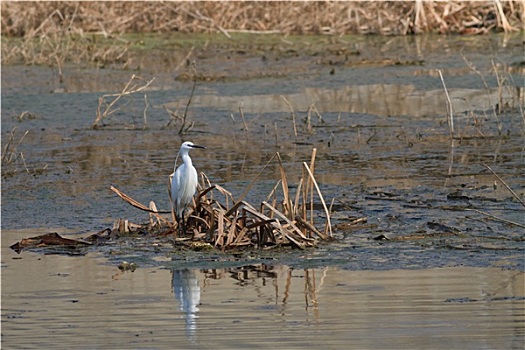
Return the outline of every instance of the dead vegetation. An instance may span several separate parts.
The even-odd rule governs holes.
[[[123,102],[122,97],[130,97],[135,94],[136,94],[145,89],[156,79],[154,78],[147,80],[134,74],[133,74],[128,82],[123,89],[119,93],[111,94],[106,94],[99,97],[96,117],[92,125],[92,128],[96,128],[100,127],[103,120],[104,119],[119,111],[125,105],[130,101]],[[143,127],[147,127],[147,116],[146,112],[148,107],[147,96],[145,93],[144,97],[145,105],[143,115]]]
[[[289,186],[286,174],[279,153],[275,154],[267,163],[239,197],[235,198],[228,190],[217,184],[211,184],[206,176],[201,173],[201,181],[198,193],[187,217],[184,233],[177,225],[172,212],[158,210],[156,205],[152,200],[147,207],[111,185],[110,189],[126,202],[136,208],[149,213],[149,222],[137,224],[125,219],[118,219],[112,228],[107,228],[82,239],[75,239],[63,237],[56,233],[50,233],[25,239],[10,246],[19,253],[23,250],[40,250],[61,254],[82,255],[92,246],[103,246],[132,240],[137,247],[153,244],[169,245],[177,249],[187,249],[195,251],[223,250],[234,251],[255,249],[268,250],[278,248],[303,249],[316,246],[321,242],[330,242],[333,238],[330,216],[331,209],[327,206],[313,173],[315,166],[316,149],[313,149],[310,163],[303,162],[302,176],[296,186]],[[278,162],[281,177],[264,200],[258,205],[252,205],[244,199],[266,168]],[[318,210],[320,201],[323,213]],[[291,192],[290,188],[296,188],[295,194]],[[149,237],[150,241],[143,238]]]
[[[269,2],[195,2],[191,1],[177,2],[5,2],[2,7],[2,33],[9,36],[32,37],[66,30],[72,34],[85,35],[92,33],[108,37],[120,33],[143,32],[220,32],[227,36],[232,32],[278,33],[283,34],[333,34],[370,33],[403,35],[426,32],[476,34],[492,31],[514,31],[522,28],[525,18],[523,1],[497,1],[454,1],[440,2],[436,1],[386,2],[326,2],[322,1],[296,2],[273,1]]]
[[[497,136],[510,135],[510,130],[504,130],[504,123],[502,117],[515,113],[521,117],[521,126],[522,134],[525,135],[525,109],[524,111],[525,99],[524,90],[514,80],[512,72],[518,70],[508,66],[507,64],[493,58],[491,60],[491,70],[483,72],[476,68],[472,62],[466,57],[462,56],[468,68],[477,75],[483,84],[484,88],[483,92],[486,97],[486,104],[483,110],[474,110],[471,106],[469,101],[463,98],[452,98],[446,84],[446,79],[443,75],[442,71],[438,70],[445,96],[446,114],[449,133],[451,139],[459,140],[467,138],[488,138]],[[465,113],[456,113],[454,106],[454,102],[459,102],[458,100],[467,105],[469,110]],[[497,83],[497,88],[492,88],[487,81],[490,77],[494,77]],[[494,125],[497,131],[496,133],[493,132],[491,126],[487,126],[488,122]]]
[[[21,136],[18,135],[18,131],[16,127],[10,131],[8,136],[7,141],[2,149],[1,159],[1,163],[2,171],[3,176],[12,176],[20,171],[20,162],[23,166],[23,168],[26,172],[30,172],[26,164],[24,156],[22,152],[18,148],[30,131],[26,130]],[[19,116],[23,116],[23,115],[29,112],[24,112]]]
[[[313,174],[315,163],[316,150],[314,148],[310,164],[304,163],[302,176],[297,185],[295,194],[291,193],[279,153],[272,157],[258,175],[236,200],[229,191],[217,184],[211,184],[205,175],[201,173],[201,188],[196,199],[193,209],[186,222],[186,231],[181,235],[175,219],[171,221],[161,214],[169,213],[158,211],[155,203],[151,202],[149,206],[143,205],[114,187],[110,188],[129,204],[150,214],[150,222],[142,225],[133,224],[126,220],[118,220],[113,229],[121,233],[131,233],[140,231],[153,232],[160,235],[171,235],[178,236],[176,241],[199,250],[217,248],[221,249],[242,248],[242,247],[271,249],[276,247],[291,246],[302,249],[315,246],[318,242],[332,239],[332,228],[329,209],[326,204]],[[249,204],[244,198],[262,172],[274,159],[278,161],[281,177],[266,198],[258,205]],[[321,202],[324,214],[314,213],[314,198]],[[315,221],[324,216],[324,222],[320,228]]]
[[[60,68],[67,62],[90,62],[102,67],[116,63],[128,68],[130,63],[129,50],[131,43],[123,34],[136,33],[221,33],[228,38],[234,33],[279,34],[283,35],[300,34],[332,35],[361,34],[402,35],[425,33],[458,34],[483,34],[496,31],[510,32],[523,29],[525,21],[525,2],[516,0],[512,1],[469,1],[357,2],[324,2],[320,1],[294,2],[273,1],[269,2],[195,2],[189,1],[173,2],[2,2],[1,25],[2,39],[2,63],[23,62],[27,64],[48,64]],[[12,38],[23,38],[21,42]]]

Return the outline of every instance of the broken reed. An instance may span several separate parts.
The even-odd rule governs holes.
[[[201,174],[201,189],[195,201],[195,206],[186,223],[186,232],[177,240],[182,241],[190,239],[206,242],[220,249],[240,247],[250,247],[269,248],[289,245],[302,249],[315,246],[318,241],[328,240],[332,238],[332,230],[329,211],[313,174],[317,149],[313,149],[310,164],[303,163],[303,171],[295,195],[290,192],[286,173],[279,154],[273,156],[237,200],[228,190],[217,184],[212,185],[204,174]],[[262,172],[277,157],[281,177],[266,198],[258,207],[247,202],[244,198]],[[169,222],[156,209],[153,202],[148,208],[113,187],[113,191],[130,204],[139,209],[150,212],[152,219],[148,226],[150,230],[164,227],[162,233],[180,235],[176,222]],[[324,210],[325,222],[322,229],[318,229],[315,221],[321,217],[314,214],[314,199],[316,195],[321,202]],[[123,230],[144,229],[144,225],[139,227],[128,224]],[[118,223],[122,227],[122,219]]]
[[[270,193],[258,208],[242,199],[235,201],[231,193],[220,186],[207,183],[208,187],[199,194],[194,212],[188,219],[188,228],[193,237],[204,237],[206,241],[210,241],[214,246],[223,248],[230,247],[248,246],[271,247],[291,244],[299,248],[303,248],[315,245],[316,239],[325,240],[332,236],[330,220],[330,216],[322,195],[313,174],[316,150],[314,148],[310,165],[303,163],[304,168],[303,175],[299,182],[295,196],[290,193],[286,174],[279,153],[275,154],[278,160],[281,177]],[[313,199],[313,187],[325,208],[326,222],[322,231],[318,230],[314,224]],[[224,204],[216,200],[212,190],[220,192],[225,199]],[[277,190],[280,184],[282,197],[279,199]],[[203,175],[202,181],[204,185],[207,180]]]

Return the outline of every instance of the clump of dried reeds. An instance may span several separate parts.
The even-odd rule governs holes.
[[[59,1],[25,2],[3,2],[1,16],[1,30],[3,38],[1,43],[2,63],[46,64],[58,68],[60,77],[63,64],[87,62],[103,67],[116,64],[122,67],[130,67],[132,61],[129,50],[131,42],[124,37],[124,33],[221,33],[230,39],[232,33],[284,34],[320,34],[341,35],[358,33],[363,34],[402,35],[430,32],[448,34],[481,34],[493,31],[511,32],[522,29],[525,24],[525,2],[520,0],[504,1],[425,1],[418,0],[411,2],[386,2],[380,1],[358,2],[327,2],[323,1],[289,2],[278,1],[264,2],[236,2],[194,1],[170,2],[94,2],[63,2]],[[22,38],[22,42],[11,38]]]
[[[291,34],[329,34],[374,33],[403,35],[424,32],[455,33],[484,33],[491,30],[512,31],[523,27],[525,20],[525,4],[521,1],[425,1],[418,0],[410,2],[380,1],[354,2],[331,2],[319,1],[297,2],[276,1],[264,2],[218,2],[212,1],[152,2],[5,2],[2,7],[2,33],[11,36],[31,36],[45,34],[65,28],[71,32],[80,34],[93,33],[108,35],[127,32],[221,32],[225,34],[238,31]]]
[[[199,191],[193,210],[186,222],[186,230],[178,240],[191,239],[198,242],[205,242],[220,249],[246,247],[270,248],[290,245],[301,249],[314,246],[317,242],[332,239],[330,214],[314,176],[316,150],[314,148],[310,164],[303,163],[303,173],[294,195],[290,191],[284,167],[278,153],[266,164],[265,169],[273,159],[277,158],[279,165],[281,177],[265,200],[257,207],[247,202],[244,198],[259,176],[257,176],[238,199],[234,199],[231,193],[218,184],[212,185],[203,173],[201,183],[203,190]],[[171,223],[161,215],[152,202],[148,208],[113,187],[113,191],[130,204],[142,210],[150,212],[153,220],[147,225],[134,226],[121,220],[118,228],[122,231],[144,230],[146,226],[158,232],[158,227],[164,227],[161,233],[171,233],[177,236],[181,233],[175,221]],[[314,213],[314,195],[321,201],[324,211],[325,222],[322,229],[318,229],[314,219],[323,216]]]
[[[3,37],[2,44],[2,63],[22,62],[28,64],[43,64],[57,67],[60,75],[63,65],[68,62],[77,63],[86,62],[95,63],[102,67],[115,62],[125,63],[127,61],[128,43],[119,37],[118,32],[108,33],[100,26],[104,22],[99,22],[99,27],[96,31],[88,25],[90,13],[97,10],[72,2],[36,2],[16,3],[2,3],[1,28]],[[9,37],[23,37],[23,42],[8,40]]]

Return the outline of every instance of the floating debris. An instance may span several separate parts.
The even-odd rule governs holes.
[[[118,268],[122,271],[129,271],[134,272],[138,267],[139,266],[135,263],[130,263],[126,261],[122,261],[118,266]]]
[[[55,232],[37,236],[23,239],[19,242],[12,245],[9,247],[18,253],[25,249],[31,249],[55,246],[70,248],[76,248],[90,246],[91,244],[90,242],[65,238],[61,236],[58,233]]]

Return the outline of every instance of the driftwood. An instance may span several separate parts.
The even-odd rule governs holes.
[[[83,247],[91,245],[89,242],[65,238],[61,236],[57,232],[53,233],[48,233],[43,235],[22,239],[21,241],[14,244],[9,247],[14,250],[18,253],[25,249],[30,249],[47,247],[54,246],[68,247],[72,248]]]

